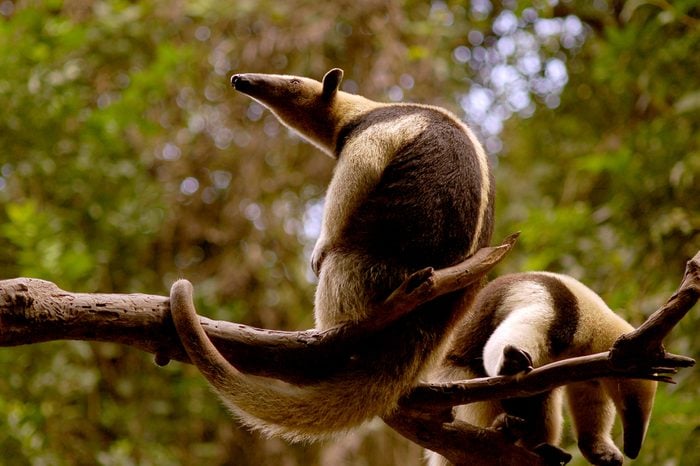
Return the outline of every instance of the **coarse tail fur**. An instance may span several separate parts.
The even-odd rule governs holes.
[[[440,268],[458,263],[489,243],[493,224],[493,182],[487,157],[471,130],[455,116],[442,108],[424,105],[379,103],[338,89],[344,73],[338,68],[330,70],[320,82],[306,77],[263,74],[235,74],[231,80],[233,87],[267,107],[280,121],[338,161],[326,193],[321,232],[312,255],[312,268],[318,277],[314,308],[316,329],[322,330],[345,323],[368,321],[381,312],[381,302],[414,271],[429,266]],[[422,310],[403,317],[383,343],[389,350],[373,355],[362,366],[312,385],[299,386],[240,373],[220,355],[203,331],[194,312],[173,312],[174,323],[190,357],[227,405],[247,425],[271,435],[280,435],[293,441],[314,439],[347,430],[373,417],[386,415],[396,408],[399,397],[408,392],[443,348],[446,337],[471,303],[480,286],[476,286],[441,297],[422,306]],[[177,290],[185,284],[175,283],[175,299],[180,299]]]
[[[527,370],[567,358],[608,351],[618,337],[633,330],[632,326],[612,311],[598,295],[579,281],[566,275],[543,272],[528,272],[500,277],[485,286],[456,332],[456,337],[433,380],[455,380],[498,375],[514,375]],[[636,458],[641,448],[648,426],[657,384],[653,381],[618,378],[605,378],[567,385],[563,388],[530,397],[477,403],[459,407],[456,417],[482,427],[496,426],[504,414],[524,419],[526,423],[519,441],[521,445],[533,449],[542,444],[559,445],[562,428],[562,394],[566,398],[580,452],[594,465],[615,466],[623,464],[623,455],[610,438],[616,412],[620,416],[624,432],[624,453],[631,458]],[[430,465],[446,464],[441,457],[433,454]]]

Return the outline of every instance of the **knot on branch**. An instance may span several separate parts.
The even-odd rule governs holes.
[[[39,291],[36,289],[46,290],[52,288],[58,288],[53,283],[42,280],[27,278],[17,278],[19,279],[6,280],[0,292],[0,306],[5,310],[18,314],[22,313],[31,308],[34,302],[33,291]]]

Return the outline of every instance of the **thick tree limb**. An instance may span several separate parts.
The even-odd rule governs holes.
[[[510,235],[500,246],[484,248],[462,263],[442,270],[425,269],[412,274],[382,305],[383,320],[377,322],[343,325],[321,332],[314,330],[291,332],[260,329],[239,324],[200,317],[207,334],[223,355],[241,371],[257,375],[273,377],[299,384],[311,383],[351,369],[362,363],[362,358],[387,349],[379,347],[383,343],[382,332],[392,332],[392,325],[421,304],[443,294],[466,287],[480,279],[503,258],[514,245],[518,235]],[[0,281],[0,346],[12,346],[64,339],[102,341],[129,345],[157,355],[157,362],[164,363],[171,359],[190,363],[175,331],[169,312],[169,298],[142,294],[99,294],[69,293],[46,281],[27,278]]]

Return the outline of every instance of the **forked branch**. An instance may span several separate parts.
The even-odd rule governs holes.
[[[341,325],[322,332],[314,330],[290,332],[261,329],[239,324],[200,317],[207,334],[223,355],[242,372],[271,377],[299,384],[312,383],[362,363],[358,348],[364,348],[362,354],[368,355],[387,349],[375,346],[383,343],[382,332],[391,332],[394,324],[421,304],[445,293],[466,287],[480,279],[500,261],[514,245],[518,235],[514,234],[505,239],[501,245],[482,249],[464,262],[442,270],[424,269],[413,274],[382,304],[383,319],[377,322]],[[162,364],[170,360],[190,362],[179,340],[170,317],[168,297],[139,294],[91,294],[66,292],[50,282],[27,278],[0,281],[0,346],[12,346],[64,339],[102,341],[126,344],[157,355],[157,361]]]

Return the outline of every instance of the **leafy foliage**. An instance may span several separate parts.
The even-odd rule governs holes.
[[[317,229],[319,207],[333,164],[289,133],[257,104],[230,92],[227,78],[234,70],[289,73],[319,77],[333,65],[346,69],[344,88],[381,100],[410,100],[443,105],[464,116],[479,131],[493,157],[498,184],[498,236],[522,229],[522,242],[502,270],[546,269],[574,274],[600,292],[611,305],[638,323],[673,291],[686,259],[698,249],[700,234],[700,95],[696,86],[700,65],[700,8],[695,0],[672,2],[555,2],[357,1],[349,2],[272,1],[130,2],[17,2],[0,1],[0,105],[0,268],[3,278],[35,275],[72,290],[165,293],[172,280],[182,275],[194,280],[202,314],[272,328],[310,327],[313,284],[306,261]],[[0,464],[238,464],[420,464],[420,450],[376,423],[333,443],[298,447],[248,434],[231,421],[193,368],[175,364],[159,370],[142,353],[112,345],[80,342],[58,343],[0,350]],[[660,392],[647,442],[636,464],[687,464],[700,424],[696,371],[680,375],[678,385]],[[694,337],[700,318],[694,312],[674,332],[671,350],[699,357]]]

